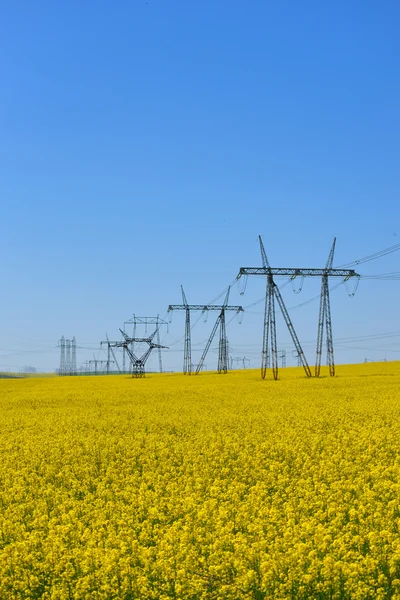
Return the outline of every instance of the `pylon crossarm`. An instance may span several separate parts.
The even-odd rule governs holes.
[[[203,311],[201,312],[210,311],[220,311],[224,308],[226,310],[240,312],[244,312],[243,306],[229,305],[231,306],[219,305],[205,305],[201,304],[195,305],[188,305],[182,304],[180,305],[168,305],[168,311],[170,312],[174,310],[186,310],[188,309],[192,311]]]
[[[132,315],[134,316],[130,319],[124,322],[124,325],[131,324],[135,326],[136,325],[168,325],[168,322],[162,319],[158,316],[152,317],[141,317],[134,315]]]
[[[358,275],[354,270],[344,269],[328,269],[324,268],[320,269],[308,268],[286,268],[252,267],[241,267],[238,276],[239,277],[243,275],[257,275],[265,276],[269,274],[276,276],[294,277],[303,276],[312,276],[321,277],[325,274],[327,274],[331,277],[350,278]]]

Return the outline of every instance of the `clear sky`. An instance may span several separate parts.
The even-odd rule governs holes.
[[[60,361],[57,343],[61,336],[78,338],[78,362],[92,358],[105,334],[118,339],[118,329],[132,314],[165,316],[168,304],[181,302],[180,283],[184,285],[189,302],[202,303],[213,299],[236,277],[239,267],[260,265],[257,237],[261,233],[271,265],[322,267],[334,236],[338,237],[335,267],[400,242],[399,204],[400,88],[400,4],[395,1],[280,2],[231,0],[152,0],[80,2],[35,1],[0,3],[0,166],[2,291],[0,297],[0,369],[15,369],[27,364],[53,371]],[[361,280],[356,296],[350,300],[343,285],[331,293],[336,362],[357,362],[368,359],[400,359],[399,281]],[[249,356],[254,367],[259,365],[262,333],[262,305],[252,306],[240,326],[233,322],[228,331],[232,356]],[[315,350],[318,300],[290,312],[311,364]],[[165,368],[181,369],[184,314],[175,314],[164,341],[171,349],[164,356]],[[362,275],[399,271],[400,251],[359,267]],[[263,297],[265,282],[250,278],[243,298],[233,287],[230,300],[245,306]],[[290,284],[282,291],[289,308],[318,295],[320,282],[307,280],[300,295],[292,293]],[[212,327],[211,315],[207,324],[199,322],[192,331],[196,358]],[[293,364],[290,338],[278,318],[278,347],[288,349],[288,364]],[[217,358],[215,350],[206,362],[210,369]],[[367,337],[391,332],[399,335],[386,338]]]

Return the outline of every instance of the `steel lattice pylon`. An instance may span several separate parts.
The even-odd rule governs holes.
[[[196,368],[195,375],[199,374],[204,365],[204,361],[217,330],[220,326],[220,334],[218,354],[218,373],[227,373],[229,361],[228,356],[228,344],[226,334],[226,330],[225,311],[235,311],[238,313],[243,313],[243,306],[228,306],[229,293],[230,289],[229,287],[223,305],[202,304],[188,305],[186,298],[182,285],[181,288],[183,301],[183,305],[169,305],[168,312],[175,310],[184,310],[186,314],[185,325],[184,348],[184,363],[183,370],[184,374],[190,375],[192,371],[191,352],[191,340],[190,311],[200,311],[204,313],[208,311],[220,311],[199,363]]]
[[[129,337],[121,328],[120,331],[124,338],[124,341],[119,344],[125,349],[131,361],[132,367],[132,377],[145,377],[145,364],[153,349],[158,348],[168,348],[165,346],[159,346],[161,345],[153,342],[153,340],[158,331],[158,327],[148,338],[137,338]],[[142,356],[138,357],[133,352],[130,347],[134,342],[139,343],[147,343],[149,347],[143,354]]]
[[[71,339],[66,339],[63,335],[59,342],[59,346],[61,350],[60,357],[60,363],[59,376],[73,376],[77,375],[76,354],[76,341],[74,336],[71,341]]]
[[[117,341],[110,341],[107,336],[106,340],[101,342],[101,344],[107,344],[108,348],[108,358],[106,362],[108,365],[110,361],[110,351],[120,373],[121,371],[112,348],[121,348],[125,350],[130,359],[132,368],[132,377],[136,378],[145,376],[145,364],[153,349],[164,348],[168,348],[152,341],[157,334],[158,328],[147,338],[129,337],[121,328],[120,331],[124,339]],[[135,343],[144,343],[148,344],[148,349],[139,357],[133,352],[132,348]]]
[[[332,268],[336,237],[333,242],[325,269],[305,268],[272,268],[268,261],[260,235],[259,240],[263,267],[241,267],[237,277],[252,275],[263,275],[267,277],[262,351],[261,368],[261,377],[265,378],[269,360],[269,343],[271,347],[273,376],[277,380],[278,372],[278,365],[276,339],[275,306],[275,297],[277,301],[291,336],[296,349],[296,357],[305,370],[307,377],[311,377],[311,372],[288,312],[280,292],[274,281],[274,276],[289,276],[292,280],[298,277],[306,277],[315,276],[322,277],[319,318],[318,322],[317,353],[315,374],[318,378],[320,371],[324,325],[327,333],[327,358],[331,377],[335,375],[333,342],[329,290],[329,277],[342,277],[345,281],[353,277],[360,277],[353,269],[336,269]]]
[[[136,336],[137,326],[144,326],[147,334],[147,327],[150,325],[156,325],[156,330],[157,346],[158,354],[159,372],[162,373],[162,356],[161,351],[163,347],[160,342],[160,326],[167,326],[167,333],[168,331],[168,323],[157,315],[156,317],[141,317],[134,314],[131,319],[124,322],[124,333],[125,331],[125,326],[130,324],[133,325],[133,332],[132,339],[135,340]],[[123,347],[123,370],[125,370],[125,354],[128,354],[126,349]],[[134,351],[134,340],[131,345],[131,350]]]
[[[100,342],[100,345],[107,344],[107,355],[106,370],[108,375],[110,372],[110,364],[112,363],[116,365],[119,373],[121,374],[121,370],[120,368],[114,352],[114,347],[120,347],[120,342],[113,342],[108,339],[108,335],[106,333],[106,340]],[[111,360],[111,355],[113,356],[113,360]]]

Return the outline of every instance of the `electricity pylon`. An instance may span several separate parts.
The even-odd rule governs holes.
[[[121,328],[120,331],[124,338],[124,340],[120,342],[119,346],[125,349],[132,363],[132,377],[145,377],[145,364],[151,353],[154,348],[167,348],[167,347],[153,342],[153,339],[157,333],[157,328],[148,338],[137,338],[129,337]],[[138,358],[130,348],[131,344],[136,342],[137,343],[147,343],[149,348]]]
[[[97,375],[98,371],[98,364],[100,364],[100,368],[103,364],[107,364],[107,361],[103,360],[101,360],[94,358],[93,360],[89,360],[89,365],[94,364],[95,366],[95,375]]]
[[[282,368],[286,368],[286,351],[287,350],[283,349],[278,352],[278,358],[281,360],[281,364]]]
[[[323,293],[321,293],[321,302],[323,307],[324,317],[321,329],[329,312],[329,337],[330,341],[328,346],[329,358],[333,363],[333,351],[332,330],[331,326],[328,281],[329,277],[340,277],[346,281],[352,277],[360,277],[353,269],[333,269],[332,264],[335,241],[331,249],[332,259],[330,264],[323,269],[307,268],[271,268],[267,259],[261,237],[259,236],[260,247],[263,263],[263,267],[241,267],[237,278],[249,275],[267,275],[266,300],[265,305],[263,342],[261,374],[264,379],[268,362],[268,351],[269,333],[271,333],[272,362],[274,378],[277,379],[278,372],[276,342],[275,307],[273,298],[276,298],[295,346],[299,362],[303,365],[307,377],[311,377],[311,372],[296,334],[279,290],[273,280],[273,276],[289,276],[292,280],[298,277],[318,276],[323,278]]]
[[[107,367],[106,365],[107,374],[109,374],[110,363],[111,364],[112,363],[116,364],[119,373],[121,374],[121,370],[120,368],[113,349],[115,347],[120,347],[120,342],[113,342],[108,339],[108,335],[106,333],[106,340],[100,342],[100,345],[107,344]],[[111,355],[112,355],[114,360],[109,360],[111,359]]]
[[[220,325],[220,333],[218,363],[218,373],[226,373],[228,369],[228,346],[226,332],[225,311],[235,311],[240,314],[244,310],[242,306],[227,306],[230,288],[228,288],[227,294],[223,305],[211,305],[213,304],[203,305],[199,304],[195,305],[188,305],[183,288],[181,285],[183,305],[169,305],[168,312],[175,310],[184,310],[186,314],[185,325],[184,360],[184,365],[183,370],[184,374],[190,375],[192,371],[191,352],[191,339],[190,316],[190,311],[202,311],[203,314],[209,311],[220,311],[202,356],[195,372],[197,375],[202,369],[207,353],[218,328]]]
[[[132,318],[124,322],[124,332],[125,330],[125,325],[133,324],[133,334],[132,338],[135,339],[136,335],[137,326],[145,326],[145,333],[147,333],[147,329],[148,325],[156,325],[156,335],[158,347],[158,354],[159,372],[162,373],[162,356],[161,351],[162,347],[160,343],[160,326],[166,325],[168,330],[168,322],[162,319],[158,315],[155,317],[139,317],[134,314]],[[131,350],[134,351],[134,343],[132,341]],[[124,356],[126,351],[124,350]]]
[[[65,339],[63,335],[59,342],[59,346],[61,349],[60,361],[60,365],[59,376],[66,376],[77,375],[76,356],[76,341],[74,336],[71,341],[71,339]]]
[[[59,340],[59,345],[61,349],[60,356],[60,364],[59,375],[63,377],[66,373],[65,372],[65,340],[64,336],[62,336],[60,342]]]
[[[250,359],[249,359],[245,357],[231,357],[230,361],[231,363],[231,370],[233,367],[233,361],[237,362],[236,363],[236,368],[238,369],[240,364],[242,364],[242,369],[246,369],[246,362],[249,366],[250,364]]]

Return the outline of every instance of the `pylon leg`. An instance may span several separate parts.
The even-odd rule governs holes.
[[[276,381],[278,378],[278,356],[277,351],[276,330],[275,307],[274,287],[275,285],[271,277],[269,285],[270,291],[270,311],[271,319],[270,317],[271,339],[271,352],[272,364],[273,376]]]
[[[227,373],[228,367],[227,344],[226,334],[225,317],[225,311],[223,310],[221,311],[220,326],[219,353],[218,366],[218,373]]]
[[[261,368],[261,375],[262,379],[265,379],[268,366],[268,350],[269,340],[270,318],[270,299],[269,284],[267,280],[265,301],[264,318],[263,341],[262,353]]]
[[[158,350],[158,356],[159,368],[159,372],[162,373],[162,360],[161,347],[159,347]],[[158,317],[157,319],[157,344],[160,345],[160,333],[158,323]]]
[[[191,375],[192,366],[191,355],[191,335],[190,314],[190,310],[186,308],[185,330],[184,353],[184,374]]]
[[[320,303],[318,324],[317,343],[316,356],[315,373],[315,377],[319,377],[321,365],[322,355],[323,337],[325,321],[325,287],[324,282],[325,276],[323,276],[321,286]]]
[[[325,316],[326,322],[327,344],[327,351],[329,370],[331,377],[335,376],[334,352],[333,347],[333,341],[332,326],[331,317],[330,302],[329,289],[328,278],[327,276],[324,283],[325,287],[325,294],[324,292],[325,300]]]

